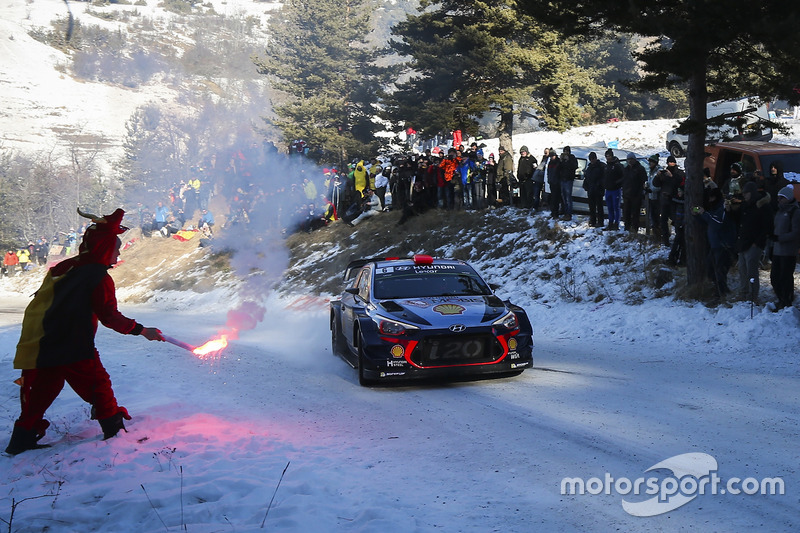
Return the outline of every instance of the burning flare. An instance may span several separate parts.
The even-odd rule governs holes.
[[[208,354],[214,355],[226,348],[228,344],[227,335],[221,335],[220,337],[208,341],[202,345],[197,347],[192,350],[193,353],[201,358],[210,355]]]

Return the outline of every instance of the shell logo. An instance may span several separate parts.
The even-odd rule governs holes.
[[[467,309],[461,305],[449,303],[447,304],[441,304],[436,306],[432,308],[433,311],[439,313],[443,315],[460,315]]]
[[[509,350],[516,350],[518,343],[516,339],[514,338],[510,338],[508,341],[508,346]]]
[[[390,351],[391,355],[395,358],[399,358],[403,357],[404,353],[404,349],[402,345],[397,344],[391,347]]]

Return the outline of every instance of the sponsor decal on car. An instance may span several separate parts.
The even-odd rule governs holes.
[[[520,363],[513,363],[509,366],[513,369],[521,368],[525,367],[529,365],[529,362],[524,362]]]
[[[449,271],[458,270],[457,265],[397,265],[393,266],[386,266],[376,269],[376,274],[379,275],[401,272],[430,273],[436,273],[445,270]]]
[[[405,372],[382,372],[381,371],[380,376],[381,377],[403,376],[407,373]]]
[[[479,304],[484,302],[483,298],[469,297],[432,297],[425,300],[414,299],[406,300],[400,300],[400,303],[406,306],[422,308],[428,308],[431,304],[454,303],[474,303]]]
[[[410,306],[422,308],[427,308],[429,305],[429,303],[425,301],[421,300],[405,300],[401,302],[401,303],[405,305]]]
[[[510,360],[515,360],[520,358],[520,356],[518,352],[514,351],[510,351],[508,355]]]
[[[406,361],[402,360],[403,361],[395,360],[387,360],[386,365],[389,367],[402,367],[406,365]]]
[[[518,343],[516,339],[514,338],[510,338],[508,341],[508,346],[509,350],[516,350]]]
[[[432,310],[442,315],[460,315],[467,309],[461,305],[450,303],[445,304],[440,304],[432,308]]]
[[[391,347],[390,351],[391,355],[395,358],[402,358],[404,354],[404,349],[402,345],[397,344]]]

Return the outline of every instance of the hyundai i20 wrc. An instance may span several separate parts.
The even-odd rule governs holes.
[[[500,377],[515,375],[532,366],[533,330],[527,314],[521,307],[500,299],[476,271],[467,262],[416,255],[411,258],[371,258],[352,262],[344,272],[346,287],[341,297],[330,302],[330,324],[333,352],[358,370],[360,385],[368,385],[418,378],[494,375]]]

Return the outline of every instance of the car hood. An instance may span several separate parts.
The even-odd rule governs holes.
[[[453,324],[475,325],[494,321],[508,312],[506,305],[495,295],[487,296],[461,296],[406,298],[380,301],[379,310],[389,318],[394,318],[400,321],[436,327],[448,327]]]

